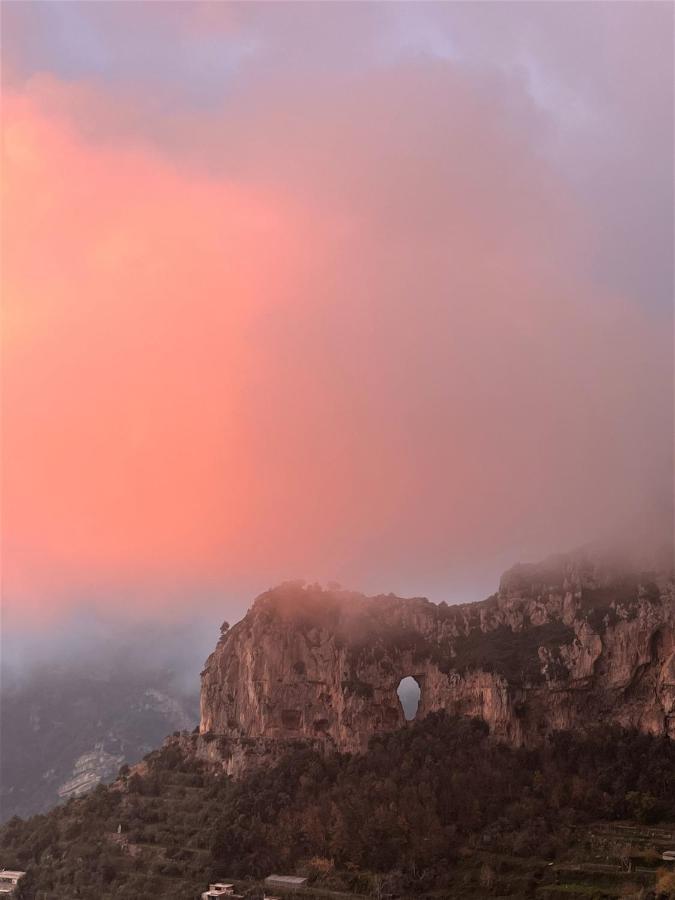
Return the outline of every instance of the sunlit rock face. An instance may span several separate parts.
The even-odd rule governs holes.
[[[514,745],[533,744],[552,731],[609,722],[675,738],[675,690],[674,585],[672,572],[631,573],[581,554],[554,557],[539,565],[516,566],[503,576],[498,593],[482,602],[458,606],[436,605],[424,599],[402,599],[392,595],[374,597],[294,583],[285,584],[260,596],[243,620],[223,634],[202,675],[200,732],[208,743],[217,735],[218,753],[241,760],[241,740],[248,739],[247,746],[301,739],[347,752],[362,752],[373,734],[402,727],[407,723],[397,692],[401,679],[412,675],[421,690],[416,719],[437,710],[484,719],[492,733]]]

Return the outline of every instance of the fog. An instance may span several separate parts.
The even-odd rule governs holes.
[[[149,620],[132,622],[78,612],[55,624],[47,631],[35,628],[13,629],[9,635],[3,635],[0,674],[2,692],[23,688],[33,677],[42,678],[72,676],[118,683],[127,680],[137,683],[147,679],[149,684],[162,684],[174,695],[193,699],[199,694],[200,672],[219,635],[219,623],[207,615],[194,619],[164,624]]]
[[[178,659],[189,673],[214,642],[220,620],[239,618],[255,595],[281,580],[300,578],[452,602],[481,599],[495,589],[502,569],[594,540],[620,538],[642,548],[672,541],[673,470],[672,305],[672,8],[657,4],[391,4],[301,5],[97,4],[12,4],[5,10],[6,199],[3,244],[3,613],[9,659],[44,658],[65,647],[78,655],[128,641],[133,658]],[[129,630],[128,622],[171,622],[169,629]]]

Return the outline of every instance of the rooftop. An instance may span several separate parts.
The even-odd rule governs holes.
[[[274,884],[292,886],[298,887],[304,885],[307,881],[306,877],[272,874],[265,879],[265,884]]]

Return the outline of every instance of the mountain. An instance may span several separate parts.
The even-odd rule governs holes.
[[[655,735],[675,736],[675,584],[671,571],[636,571],[584,551],[553,557],[539,564],[516,566],[503,575],[498,592],[483,602],[456,606],[436,605],[424,599],[402,599],[392,595],[372,597],[297,583],[285,584],[260,596],[242,621],[223,633],[202,674],[200,737],[195,751],[212,760],[216,735],[226,771],[237,774],[296,740],[343,752],[364,752],[372,735],[402,728],[406,720],[396,689],[403,678],[412,676],[421,689],[417,717],[440,711],[482,719],[492,734],[513,746],[533,746],[552,732],[613,724]]]
[[[15,817],[0,829],[0,866],[28,870],[17,892],[17,900],[143,900],[154,896],[176,900],[200,896],[210,882],[234,880],[240,893],[257,900],[263,896],[262,879],[273,872],[307,876],[306,898],[462,898],[515,897],[556,900],[572,896],[667,898],[675,896],[675,874],[664,868],[664,852],[675,847],[675,596],[672,570],[642,570],[582,551],[512,568],[503,576],[497,594],[482,602],[454,607],[391,595],[375,597],[291,582],[264,593],[233,629],[226,623],[202,674],[200,728],[174,734],[136,765],[122,767],[116,780],[25,821]],[[145,710],[135,707],[132,677],[128,694],[110,684],[76,721],[50,723],[51,730],[84,728],[88,748],[105,712],[126,726],[130,708],[146,723],[158,695]],[[118,744],[91,750],[97,765],[105,766]],[[413,677],[420,697],[402,692],[401,681]],[[59,709],[59,689],[39,710]],[[81,742],[67,757],[84,753]]]
[[[59,802],[93,789],[98,783],[113,780],[122,764],[137,762],[173,731],[192,728],[198,719],[198,700],[196,692],[188,693],[170,670],[128,664],[106,665],[102,660],[84,662],[46,664],[15,680],[4,679],[0,708],[0,771],[2,820],[44,812]]]

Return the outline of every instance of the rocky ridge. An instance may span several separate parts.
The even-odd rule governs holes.
[[[347,752],[362,752],[373,734],[403,727],[406,723],[396,691],[403,676],[414,676],[421,690],[418,718],[436,710],[484,719],[493,734],[513,745],[533,745],[553,730],[576,729],[602,721],[675,738],[675,584],[672,571],[638,572],[583,552],[553,557],[540,564],[514,566],[502,577],[498,592],[483,602],[451,606],[389,595],[373,597],[298,583],[287,583],[258,597],[243,620],[223,633],[202,674],[201,719],[196,752],[236,775],[281,753],[296,741]]]

